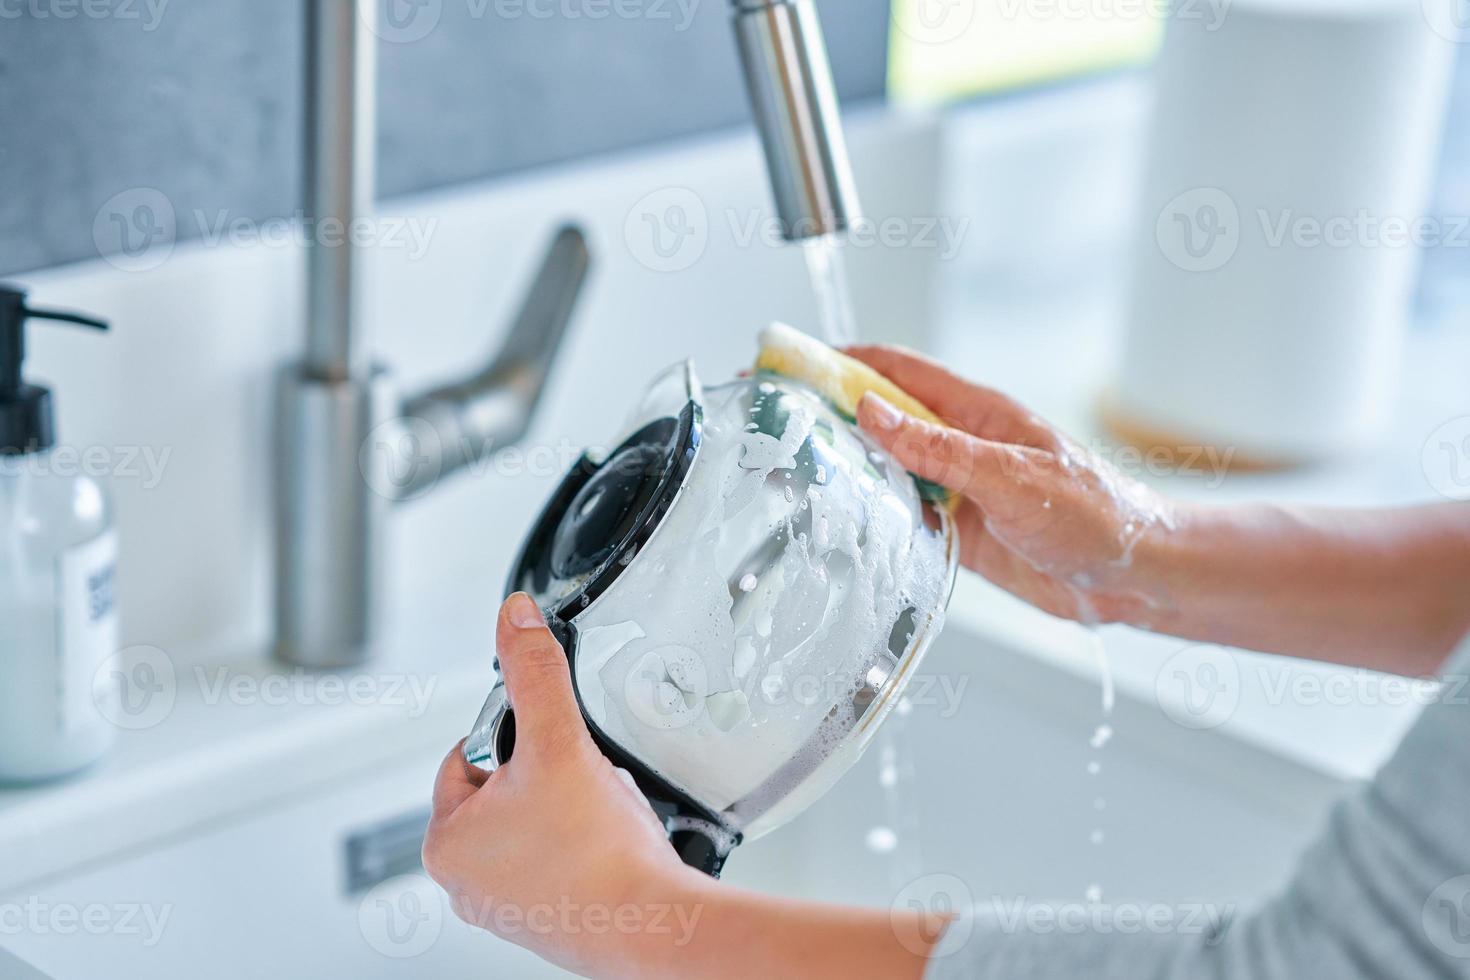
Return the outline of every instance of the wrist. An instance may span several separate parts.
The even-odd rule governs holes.
[[[1144,530],[1132,552],[1131,571],[1124,586],[1112,599],[1110,621],[1154,631],[1175,632],[1189,614],[1194,594],[1200,586],[1200,558],[1209,552],[1209,541],[1219,533],[1218,524],[1226,518],[1226,512],[1170,501],[1166,510]]]
[[[619,930],[618,968],[608,972],[613,976],[653,980],[691,976],[712,977],[719,975],[695,955],[704,948],[708,930],[704,927],[711,909],[720,899],[721,886],[716,880],[681,864],[671,866],[662,863],[637,875],[625,901],[625,907],[638,910],[637,928]]]

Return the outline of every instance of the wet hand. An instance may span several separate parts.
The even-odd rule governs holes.
[[[497,650],[507,687],[517,713],[514,757],[489,777],[465,763],[459,745],[445,758],[435,786],[432,817],[424,847],[424,868],[448,893],[457,916],[562,966],[588,976],[634,976],[645,956],[639,945],[678,939],[672,931],[690,926],[664,906],[693,873],[677,859],[661,824],[627,774],[613,767],[591,740],[574,695],[568,659],[547,628],[534,602],[520,593],[503,605],[497,627]]]
[[[866,395],[858,407],[858,423],[910,472],[948,488],[960,496],[954,511],[963,563],[996,584],[1049,613],[1081,621],[1147,623],[1167,600],[1150,571],[1152,558],[1174,524],[1174,505],[1137,481],[1128,478],[1001,393],[960,379],[935,362],[897,347],[862,346],[846,351],[902,386],[948,423],[942,427],[903,413],[875,394]]]

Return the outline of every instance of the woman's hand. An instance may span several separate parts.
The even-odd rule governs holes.
[[[864,911],[773,898],[729,887],[683,865],[668,842],[664,829],[629,777],[609,764],[590,738],[574,695],[568,662],[529,597],[517,593],[502,608],[497,630],[497,651],[517,716],[514,757],[488,777],[464,763],[459,745],[444,760],[434,791],[433,814],[424,846],[424,868],[447,891],[457,916],[579,974],[601,978],[735,980],[746,977],[848,980],[856,975],[916,980],[923,972],[926,956],[945,928],[946,918],[907,908]]]
[[[447,891],[457,916],[575,972],[602,976],[636,976],[640,942],[667,939],[670,945],[691,928],[692,910],[671,907],[691,873],[677,858],[658,819],[625,772],[615,769],[592,742],[575,698],[567,657],[548,630],[533,600],[518,593],[503,606],[497,628],[497,652],[517,718],[514,757],[490,776],[470,768],[457,745],[443,763],[435,788],[432,818],[423,850],[426,870]]]
[[[847,351],[926,403],[948,426],[935,425],[900,412],[880,397],[870,394],[859,403],[858,423],[912,473],[956,491],[960,498],[955,513],[963,563],[1008,591],[1053,614],[1085,622],[1148,622],[1167,599],[1144,568],[1143,555],[1176,523],[1172,504],[1080,447],[1032,413],[996,391],[967,382],[919,355],[892,347],[857,347]]]
[[[908,469],[961,495],[955,512],[964,563],[1000,586],[1050,613],[1087,622],[1124,622],[1180,637],[1413,675],[1433,673],[1470,626],[1463,582],[1470,580],[1470,507],[1462,503],[1375,511],[1287,508],[1268,505],[1180,506],[1127,477],[998,392],[966,382],[931,361],[894,347],[861,347],[848,351],[914,394],[949,424],[941,427],[905,415],[872,394],[859,403],[859,423]]]

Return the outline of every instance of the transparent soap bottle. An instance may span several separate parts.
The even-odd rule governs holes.
[[[102,756],[112,742],[116,686],[105,674],[105,665],[117,649],[117,616],[114,599],[115,540],[111,510],[102,487],[55,451],[53,398],[49,389],[26,383],[22,376],[25,322],[34,317],[105,328],[103,323],[80,315],[27,308],[23,292],[0,286],[0,624],[0,782],[31,782],[62,776],[85,767]]]

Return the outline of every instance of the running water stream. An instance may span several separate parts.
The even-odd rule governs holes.
[[[818,308],[821,339],[831,346],[840,347],[856,342],[856,324],[849,290],[845,259],[839,238],[833,234],[803,240],[802,245]]]
[[[1096,659],[1102,691],[1101,700],[1101,718],[1090,739],[1091,758],[1087,765],[1087,772],[1093,784],[1100,779],[1102,771],[1100,755],[1114,734],[1111,722],[1115,700],[1114,684],[1105,644],[1096,626],[1084,624],[1086,639]],[[1095,822],[1088,838],[1092,845],[1099,846],[1103,843],[1102,813],[1106,808],[1106,798],[1094,787],[1092,807]],[[1100,884],[1092,883],[1085,889],[1086,902],[1096,904],[1102,902],[1103,894]]]

